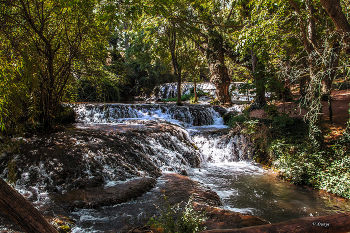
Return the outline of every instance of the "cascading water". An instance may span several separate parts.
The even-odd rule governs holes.
[[[166,83],[155,87],[153,94],[150,98],[157,100],[161,99],[162,100],[176,97],[177,93],[177,83]],[[229,89],[231,94],[232,101],[250,101],[254,98],[254,94],[249,93],[253,90],[247,90],[246,93],[240,93],[239,89],[243,82],[235,82],[230,85]],[[197,83],[196,88],[203,91],[207,93],[215,99],[215,92],[216,88],[215,85],[209,82],[204,82],[202,83]],[[189,82],[181,83],[181,95],[190,94],[190,90],[194,88],[194,83]]]
[[[158,178],[156,187],[136,199],[120,204],[106,205],[96,209],[74,208],[72,212],[65,212],[47,193],[55,192],[62,195],[73,190],[96,187],[99,191],[115,187],[128,181],[146,177],[154,179],[160,176],[162,172],[173,172],[188,174],[190,178],[208,186],[220,196],[226,209],[255,215],[274,222],[313,215],[329,214],[336,211],[350,209],[346,202],[334,204],[337,200],[329,196],[321,195],[316,191],[291,185],[278,179],[268,171],[252,161],[254,149],[248,139],[241,135],[232,133],[223,123],[222,115],[231,110],[239,111],[242,107],[236,106],[229,109],[207,105],[192,105],[178,106],[170,104],[75,104],[77,123],[74,129],[39,138],[35,136],[29,139],[25,139],[27,147],[21,154],[10,154],[0,159],[1,176],[5,178],[9,172],[6,161],[12,161],[21,168],[16,188],[41,209],[45,203],[50,208],[43,213],[61,214],[77,220],[72,232],[114,232],[129,226],[142,225],[156,212],[153,202],[160,198],[164,180]]]
[[[197,126],[210,125],[214,124],[216,120],[220,118],[220,115],[210,106],[200,106],[202,105],[194,106],[188,105],[182,106],[178,106],[174,104],[165,105],[163,104],[93,104],[80,104],[75,106],[77,114],[77,122],[82,123],[124,123],[131,119],[149,120],[156,119],[165,120],[169,122],[179,124],[183,126]]]
[[[200,153],[202,163],[200,168],[193,168],[189,170],[189,176],[193,179],[202,183],[208,186],[217,193],[223,201],[225,208],[233,211],[255,215],[272,222],[278,222],[301,217],[335,213],[338,209],[349,210],[349,205],[345,201],[339,209],[339,204],[334,206],[330,202],[330,196],[320,195],[317,191],[302,187],[292,186],[285,182],[276,178],[276,175],[267,170],[263,169],[262,166],[253,162],[254,148],[249,140],[241,134],[234,134],[224,125],[221,117],[212,107],[208,106],[195,107],[193,106],[177,107],[176,105],[146,105],[134,106],[128,105],[128,111],[133,108],[135,118],[143,119],[146,122],[151,119],[162,119],[185,127],[193,143],[198,149]],[[232,106],[229,110],[241,110],[241,106]],[[103,109],[105,110],[118,107],[111,106]]]

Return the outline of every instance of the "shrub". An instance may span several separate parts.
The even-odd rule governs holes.
[[[205,230],[202,224],[206,219],[204,213],[198,212],[193,209],[193,198],[192,196],[184,207],[180,207],[181,203],[171,206],[167,200],[167,198],[164,194],[164,198],[166,202],[165,206],[163,208],[159,208],[161,212],[160,216],[153,218],[147,223],[152,227],[157,229],[162,228],[164,233],[192,233],[199,232]]]
[[[197,97],[207,96],[210,94],[208,92],[204,92],[203,90],[197,88],[196,93],[197,91]],[[191,88],[190,90],[190,94],[194,96],[194,88]]]
[[[227,125],[228,125],[232,128],[235,128],[238,123],[244,124],[243,123],[248,120],[249,117],[245,114],[238,114],[240,115],[233,116],[229,119]]]
[[[84,77],[84,78],[79,79],[77,83],[78,87],[77,88],[77,100],[81,102],[115,102],[120,100],[119,92],[119,88],[117,87],[117,83],[116,83],[111,79],[107,77],[103,77],[95,78]]]
[[[192,95],[188,94],[184,95],[181,96],[181,101],[186,101],[191,99],[191,97],[194,97]],[[173,97],[175,98],[171,98],[163,100],[165,102],[175,102],[177,101],[177,97]]]
[[[61,105],[57,115],[55,117],[55,122],[61,124],[66,124],[73,123],[75,122],[76,114],[72,107],[68,106],[63,106]]]

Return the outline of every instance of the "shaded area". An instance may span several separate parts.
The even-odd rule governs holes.
[[[350,231],[350,213],[342,213],[333,215],[318,217],[309,217],[298,219],[267,225],[257,226],[240,229],[220,230],[209,230],[201,232],[203,233],[232,233],[236,232],[245,233],[256,233],[277,232],[284,233],[291,232],[310,233],[317,232],[321,233],[325,232],[330,233],[341,233]]]

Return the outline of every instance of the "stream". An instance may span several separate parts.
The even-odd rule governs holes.
[[[90,110],[88,121],[99,122],[126,122],[130,117],[149,120],[153,119],[164,120],[174,124],[180,125],[188,131],[191,139],[200,150],[202,158],[202,164],[200,168],[189,168],[188,173],[190,178],[201,183],[217,193],[223,202],[224,208],[233,211],[257,216],[274,223],[309,216],[320,216],[350,210],[350,202],[336,196],[307,187],[292,185],[276,177],[276,174],[269,170],[265,170],[261,165],[252,161],[253,149],[244,137],[237,135],[230,135],[228,130],[219,114],[213,108],[206,108],[201,111],[195,111],[185,106],[186,111],[178,112],[176,107],[170,107],[163,105],[153,106],[140,105],[127,109],[126,118],[120,117],[107,119],[99,113]],[[160,198],[160,189],[162,189],[162,180],[160,179],[155,189],[132,202],[114,207],[106,207],[103,212],[83,210],[75,214],[80,217],[80,223],[93,222],[95,226],[99,221],[117,223],[116,219],[127,221],[135,224],[140,223],[140,219],[148,219],[155,210],[151,211],[154,198]],[[109,217],[111,212],[123,213],[124,218],[120,217]],[[136,216],[127,211],[138,209],[140,213]],[[238,105],[232,108],[239,111]],[[198,117],[204,122],[198,123]],[[192,124],[197,121],[196,127]],[[79,111],[86,113],[83,109]],[[194,114],[201,114],[200,116]]]
[[[150,217],[158,212],[153,203],[159,203],[165,183],[164,174],[172,172],[187,174],[193,180],[217,193],[222,200],[224,209],[260,217],[272,223],[308,216],[318,216],[341,212],[350,211],[350,202],[330,194],[307,187],[295,186],[277,178],[275,173],[252,161],[254,150],[248,139],[238,134],[234,134],[224,125],[222,115],[231,111],[239,112],[241,107],[237,106],[227,109],[205,105],[191,105],[177,106],[173,104],[75,104],[74,108],[77,113],[77,122],[69,132],[56,134],[44,139],[26,139],[27,144],[36,140],[51,151],[47,157],[40,158],[40,162],[27,160],[23,162],[22,174],[16,185],[16,189],[26,196],[47,214],[67,216],[75,221],[72,232],[114,232],[118,229],[124,229],[145,224]],[[159,177],[154,188],[129,202],[95,208],[76,208],[71,211],[64,210],[47,194],[52,190],[63,194],[73,188],[85,188],[103,182],[105,189],[139,177]],[[28,147],[28,154],[34,155],[48,152],[34,149]],[[19,161],[26,156],[16,154],[11,156]],[[67,158],[62,157],[62,148],[66,148]],[[71,171],[77,177],[67,177],[67,171]],[[69,157],[76,156],[73,164]],[[6,177],[6,168],[1,177]],[[0,229],[8,229],[2,226],[0,221]],[[31,177],[35,177],[35,181],[30,181]],[[28,167],[29,161],[34,165]],[[34,148],[40,144],[33,144]],[[36,176],[31,175],[35,171]]]

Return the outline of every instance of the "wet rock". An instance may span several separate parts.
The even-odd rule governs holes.
[[[165,184],[159,188],[164,188],[164,194],[168,197],[169,204],[173,205],[182,202],[187,203],[190,197],[193,196],[195,210],[205,212],[208,219],[204,223],[208,230],[213,229],[230,229],[267,224],[270,223],[255,216],[234,212],[220,208],[222,203],[219,197],[216,193],[197,182],[190,179],[188,177],[172,173],[166,173],[160,178],[166,180]]]
[[[77,113],[77,122],[84,123],[114,123],[123,121],[126,118],[132,119],[149,118],[155,116],[174,121],[175,120],[183,125],[201,126],[206,125],[211,125],[214,123],[214,119],[221,116],[227,112],[226,108],[219,106],[185,104],[181,106],[174,104],[136,104],[132,105],[120,104],[75,104],[74,107]]]
[[[188,176],[188,174],[186,170],[182,170],[180,173],[181,175]]]
[[[258,217],[250,215],[238,213],[220,208],[207,206],[201,206],[199,205],[194,208],[200,211],[205,211],[208,218],[203,224],[207,230],[216,229],[233,229],[260,225],[269,224],[269,222]]]
[[[105,188],[101,187],[79,189],[75,189],[67,192],[64,194],[60,194],[52,195],[52,199],[57,203],[63,205],[65,209],[74,210],[78,208],[99,208],[103,206],[109,206],[124,203],[140,196],[154,187],[156,183],[156,179],[148,177],[138,178],[122,183],[118,184],[114,187],[109,187]]]
[[[228,110],[222,106],[218,105],[214,105],[212,106],[214,110],[220,114],[220,116],[223,116],[228,113]]]
[[[8,163],[13,163],[16,171],[17,185],[24,187],[36,186],[40,187],[39,192],[61,192],[78,188],[99,187],[110,181],[124,181],[131,178],[148,176],[155,178],[161,176],[161,170],[165,171],[169,170],[180,173],[190,167],[198,167],[200,163],[200,154],[193,144],[187,133],[182,127],[170,124],[149,121],[147,127],[125,129],[123,125],[99,129],[92,128],[80,129],[68,129],[64,131],[47,135],[36,136],[25,140],[19,147],[20,154],[8,153],[0,158],[0,176],[7,179],[9,175]],[[119,132],[118,127],[124,128]]]

